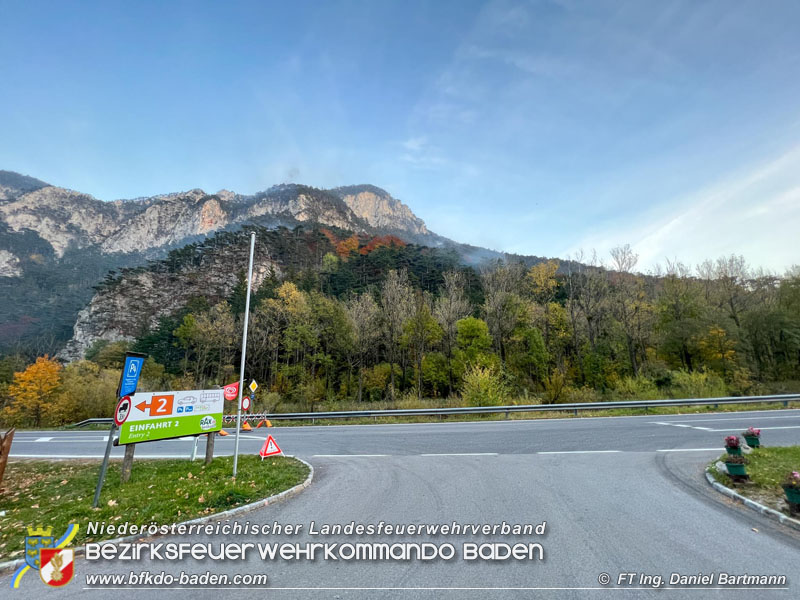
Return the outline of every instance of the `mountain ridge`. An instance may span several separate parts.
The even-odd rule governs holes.
[[[109,270],[134,267],[164,258],[167,253],[220,234],[233,233],[247,227],[295,229],[299,226],[327,227],[369,238],[392,236],[411,244],[456,251],[462,263],[476,265],[505,255],[495,251],[459,243],[432,232],[408,206],[377,185],[363,184],[324,189],[296,183],[279,184],[254,194],[240,194],[224,189],[211,194],[199,188],[139,198],[104,201],[82,192],[52,185],[36,178],[9,171],[0,171],[0,294],[8,300],[0,305],[0,352],[12,349],[41,353],[57,351],[70,336],[78,314],[92,300],[92,289]],[[530,264],[544,259],[537,257],[518,257]]]
[[[426,236],[432,237],[427,242],[434,244],[442,243],[440,239],[434,239],[423,222],[404,204],[382,189],[372,185],[346,186],[330,190],[294,183],[276,185],[254,194],[240,194],[226,190],[211,194],[199,188],[146,197],[105,201],[81,192],[49,184],[35,178],[8,171],[0,171],[0,217],[12,231],[31,230],[49,243],[59,258],[72,243],[79,248],[98,246],[102,253],[149,251],[190,242],[201,236],[253,221],[273,221],[273,225],[313,222],[367,234],[384,233],[404,234],[415,237],[414,241],[419,242]],[[15,276],[10,273],[0,270],[0,276]]]

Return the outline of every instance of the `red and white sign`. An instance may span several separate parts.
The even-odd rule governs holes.
[[[250,409],[251,401],[250,397],[245,395],[242,399],[242,409],[243,411],[247,411]]]
[[[74,550],[71,548],[58,549],[54,548],[42,548],[40,551],[40,577],[45,584],[54,587],[60,587],[66,585],[72,578],[74,574]]]
[[[230,401],[234,400],[238,397],[239,387],[239,382],[235,382],[235,383],[224,386],[223,391],[224,396],[225,400]]]
[[[124,396],[119,400],[115,410],[114,421],[117,426],[121,426],[127,419],[131,412],[131,406],[132,404],[130,396]]]
[[[265,441],[260,451],[259,455],[263,458],[274,455],[282,454],[282,451],[277,444],[270,434]]]

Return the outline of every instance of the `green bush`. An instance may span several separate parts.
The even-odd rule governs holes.
[[[506,404],[509,399],[509,392],[501,374],[498,370],[475,365],[466,371],[462,384],[462,397],[465,404],[469,406],[498,406]]]
[[[655,382],[648,378],[643,376],[635,377],[626,376],[616,382],[614,390],[616,396],[622,400],[653,400],[662,398],[663,394],[659,392],[658,388]]]
[[[589,403],[602,401],[601,394],[596,390],[587,386],[583,386],[579,388],[570,386],[566,386],[562,392],[561,396],[564,403]]]
[[[677,399],[690,398],[704,398],[723,397],[728,395],[728,390],[724,382],[720,376],[712,372],[704,371],[697,371],[689,372],[681,370],[673,373],[670,391],[672,397]]]

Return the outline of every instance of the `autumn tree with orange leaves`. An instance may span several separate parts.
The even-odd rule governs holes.
[[[12,400],[3,410],[3,421],[14,425],[27,424],[38,428],[47,414],[49,407],[55,399],[56,393],[61,383],[61,365],[56,361],[46,356],[37,358],[36,362],[28,367],[24,371],[15,373],[13,381],[8,390]]]

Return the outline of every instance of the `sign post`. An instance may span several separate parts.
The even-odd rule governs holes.
[[[130,413],[130,398],[127,399],[127,408],[124,400],[131,394],[135,393],[142,368],[147,355],[131,352],[127,352],[125,358],[116,397],[121,399],[117,405],[114,419],[109,430],[105,452],[99,475],[92,506],[97,508],[108,464],[115,431],[118,424],[124,423]]]
[[[233,473],[233,478],[236,478],[237,473],[239,445],[241,424],[242,402],[242,398],[246,353],[247,335],[248,329],[250,300],[252,283],[253,259],[256,233],[251,231],[250,244],[249,261],[247,283],[247,290],[244,320],[240,369],[240,374],[238,390],[237,416],[236,425],[236,435],[234,452]]]

